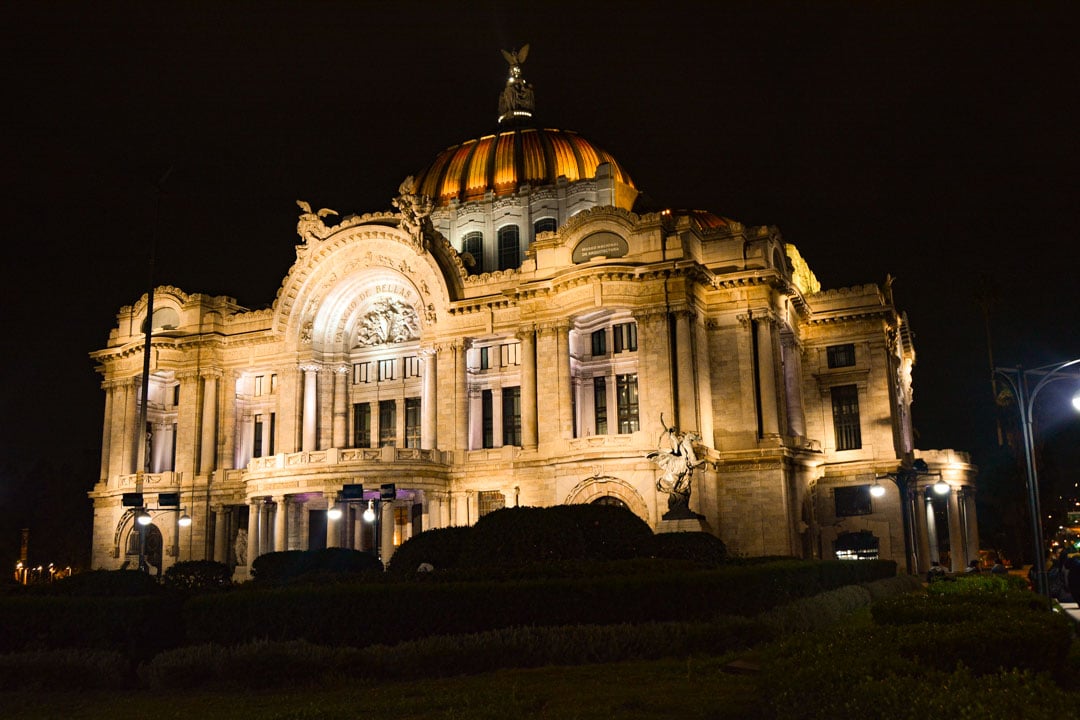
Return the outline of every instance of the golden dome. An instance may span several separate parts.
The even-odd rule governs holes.
[[[598,167],[604,163],[610,163],[612,178],[633,189],[631,178],[612,156],[575,133],[551,129],[519,128],[467,141],[444,150],[416,179],[416,191],[433,199],[436,204],[444,206],[456,200],[462,203],[482,199],[489,190],[497,197],[513,194],[522,184],[536,187],[553,185],[560,176],[571,182],[594,178]]]

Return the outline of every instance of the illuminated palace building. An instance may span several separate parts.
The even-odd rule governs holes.
[[[962,452],[915,450],[910,416],[914,354],[906,316],[895,308],[888,282],[824,291],[798,251],[771,226],[751,227],[709,212],[644,208],[623,164],[579,134],[532,125],[532,87],[523,79],[522,52],[505,54],[510,65],[497,132],[450,147],[401,185],[392,210],[345,217],[301,203],[296,256],[270,309],[248,310],[232,300],[158,286],[153,296],[146,405],[142,407],[147,297],[120,309],[106,347],[93,353],[106,392],[100,480],[94,488],[93,567],[135,566],[142,548],[153,571],[181,560],[213,559],[232,564],[241,579],[262,552],[335,546],[374,551],[386,562],[396,546],[425,529],[468,524],[502,506],[607,503],[626,507],[659,531],[703,530],[715,534],[736,554],[888,558],[920,572],[937,559],[961,570],[977,554],[972,465]],[[664,471],[647,456],[681,436],[696,454],[688,512],[670,512]],[[151,520],[140,533],[139,514]]]

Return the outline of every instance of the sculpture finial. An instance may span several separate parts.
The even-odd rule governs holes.
[[[509,51],[501,50],[502,54],[509,65],[509,73],[506,84],[499,98],[499,116],[498,121],[500,125],[528,122],[532,118],[534,107],[534,95],[532,86],[522,76],[521,66],[527,57],[530,45],[526,44],[519,49]]]

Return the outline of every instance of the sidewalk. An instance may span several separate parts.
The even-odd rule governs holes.
[[[1077,602],[1070,602],[1068,603],[1058,603],[1065,612],[1078,624],[1080,624],[1080,607]]]

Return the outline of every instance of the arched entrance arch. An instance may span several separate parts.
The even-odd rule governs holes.
[[[647,522],[649,521],[648,507],[641,495],[630,483],[613,476],[592,476],[584,480],[572,489],[565,499],[563,504],[585,504],[597,502],[604,504],[621,504]]]

